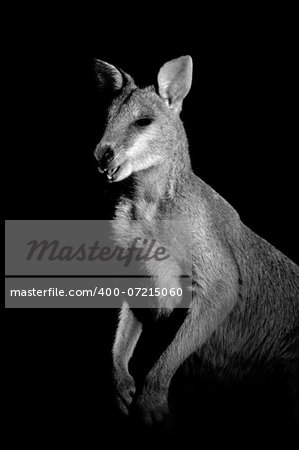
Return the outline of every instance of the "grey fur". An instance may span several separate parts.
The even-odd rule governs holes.
[[[161,96],[152,88],[138,89],[132,79],[121,91],[115,92],[115,97],[110,109],[105,133],[95,152],[100,161],[107,145],[114,149],[116,163],[120,166],[130,160],[124,175],[131,181],[129,191],[125,185],[116,207],[114,227],[116,239],[123,245],[129,246],[136,235],[153,236],[159,242],[163,241],[163,220],[187,219],[189,227],[185,234],[174,231],[170,237],[172,258],[167,267],[162,278],[157,275],[161,269],[148,264],[146,272],[157,277],[157,286],[179,283],[179,275],[188,269],[188,263],[192,258],[193,297],[185,320],[171,343],[147,375],[141,392],[136,394],[133,379],[128,370],[128,363],[142,331],[142,324],[126,302],[122,309],[113,349],[115,382],[119,404],[124,413],[128,413],[135,394],[135,403],[147,423],[163,419],[168,410],[167,399],[169,386],[175,372],[186,361],[194,368],[196,360],[200,360],[201,370],[207,367],[216,369],[219,376],[241,379],[255,371],[286,370],[297,378],[298,370],[299,282],[299,269],[293,262],[243,224],[237,212],[220,196],[192,172],[186,135],[179,115],[183,99],[191,85],[191,57],[183,57],[164,65],[159,74],[159,80],[163,79],[164,86],[159,86]],[[156,307],[160,313],[170,314],[175,304],[171,298],[168,302],[158,301]],[[155,118],[145,130],[135,126],[136,120],[143,115]],[[170,91],[172,98],[166,98]]]

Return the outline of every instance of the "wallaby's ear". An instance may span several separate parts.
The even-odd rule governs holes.
[[[134,84],[133,79],[127,74],[123,71],[108,63],[100,60],[95,59],[94,61],[96,74],[99,84],[100,90],[108,89],[112,91],[119,91],[128,84]]]
[[[158,76],[158,83],[159,93],[162,98],[167,100],[169,107],[175,110],[176,112],[180,112],[183,100],[188,93],[190,89],[192,81],[192,58],[189,56],[183,56],[181,57],[170,61],[164,64],[160,70]]]

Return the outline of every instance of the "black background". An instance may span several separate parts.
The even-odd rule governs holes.
[[[153,22],[145,23],[146,12],[135,10],[136,19],[131,22],[122,19],[123,12],[116,7],[113,15],[100,12],[87,18],[83,15],[49,11],[18,11],[6,36],[9,57],[7,66],[10,83],[2,88],[9,97],[7,109],[9,139],[2,151],[7,159],[5,167],[5,219],[103,219],[110,214],[109,192],[105,195],[106,185],[98,173],[93,152],[103,130],[103,108],[92,66],[94,57],[116,64],[134,77],[137,84],[143,86],[155,83],[159,67],[168,60],[186,54],[193,56],[194,74],[192,89],[185,101],[182,116],[187,132],[194,171],[235,207],[244,223],[298,263],[297,179],[295,113],[295,53],[291,11],[214,11],[207,16],[198,12],[193,23],[183,14],[174,20],[159,10],[153,11]],[[7,416],[14,419],[19,433],[11,431],[10,440],[21,437],[38,442],[37,431],[42,431],[44,440],[50,441],[60,430],[64,441],[97,439],[99,443],[108,430],[113,443],[120,429],[110,406],[110,355],[116,320],[115,311],[72,311],[8,312],[5,340],[7,361],[6,370],[10,384]]]

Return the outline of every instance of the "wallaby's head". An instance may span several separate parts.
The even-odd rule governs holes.
[[[190,56],[182,56],[163,65],[158,74],[158,90],[153,86],[141,89],[136,86],[132,77],[114,66],[102,61],[96,60],[96,70],[101,89],[110,90],[112,100],[108,113],[107,125],[104,134],[95,151],[95,156],[99,163],[99,170],[106,173],[109,181],[113,182],[120,181],[137,172],[161,165],[169,165],[175,157],[175,152],[178,146],[185,138],[184,132],[179,116],[184,98],[190,90],[192,78],[192,60]]]

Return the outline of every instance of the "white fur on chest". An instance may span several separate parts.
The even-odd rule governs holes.
[[[137,237],[139,239],[137,247],[146,249],[146,245],[152,245],[151,254],[154,254],[159,247],[165,248],[167,258],[161,260],[154,258],[142,262],[143,268],[147,275],[151,275],[153,288],[158,288],[156,292],[163,291],[164,295],[158,295],[155,299],[155,307],[171,311],[175,307],[182,301],[181,295],[177,295],[181,290],[181,286],[180,277],[185,274],[183,270],[183,262],[184,256],[182,252],[178,251],[173,252],[172,249],[165,240],[165,236],[169,237],[167,230],[163,230],[163,221],[156,221],[156,205],[152,202],[145,202],[141,205],[141,201],[134,205],[137,209],[137,213],[139,217],[141,216],[138,212],[142,211],[142,218],[141,220],[131,220],[132,203],[128,201],[124,201],[117,207],[116,216],[113,225],[115,239],[118,244],[126,248],[130,248]],[[146,239],[147,244],[143,245]]]

